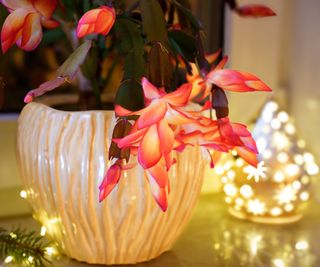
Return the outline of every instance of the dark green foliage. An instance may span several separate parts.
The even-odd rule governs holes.
[[[140,6],[143,26],[143,30],[146,35],[149,42],[161,42],[164,46],[168,47],[168,36],[166,27],[166,23],[163,11],[160,4],[157,0],[140,0]]]
[[[180,30],[169,31],[169,36],[171,44],[173,45],[177,53],[181,55],[186,61],[193,62],[193,64],[198,53],[197,42],[195,38],[185,32],[184,32]]]
[[[173,71],[168,52],[162,44],[158,42],[153,45],[149,54],[148,67],[148,77],[151,83],[155,84],[158,88],[163,87],[164,87],[168,90],[172,89],[171,88],[171,84],[173,76]]]
[[[138,110],[144,107],[144,105],[142,87],[140,83],[134,79],[130,79],[125,81],[124,81],[119,88],[115,99],[115,103],[121,106],[133,111]]]
[[[49,260],[46,256],[46,248],[48,245],[43,239],[43,237],[38,237],[34,232],[25,230],[18,228],[12,231],[8,231],[0,227],[0,259],[2,263],[9,255],[13,257],[12,263],[16,264],[20,266],[41,267],[51,265]],[[33,261],[28,261],[28,257],[32,257]]]

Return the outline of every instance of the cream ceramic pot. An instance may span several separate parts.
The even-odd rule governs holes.
[[[146,261],[155,258],[172,247],[189,220],[198,198],[202,185],[204,165],[199,148],[189,148],[183,153],[176,155],[177,163],[173,165],[170,171],[170,178],[171,190],[169,197],[169,207],[166,213],[162,212],[153,198],[143,169],[138,166],[133,169],[125,171],[119,184],[103,203],[98,202],[99,187],[109,163],[107,156],[113,127],[115,123],[113,111],[68,112],[56,110],[40,103],[29,103],[23,110],[20,116],[18,126],[18,156],[23,181],[27,194],[27,199],[33,209],[34,217],[47,228],[47,232],[59,245],[61,249],[66,255],[79,261],[100,264],[129,264]]]

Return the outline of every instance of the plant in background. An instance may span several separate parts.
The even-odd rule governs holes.
[[[68,82],[76,81],[80,90],[79,99],[82,109],[106,109],[101,97],[114,75],[120,82],[114,100],[117,123],[114,129],[113,141],[109,150],[109,158],[112,162],[100,187],[100,201],[106,198],[119,181],[122,170],[134,167],[136,162],[128,162],[131,155],[137,156],[138,163],[145,169],[152,192],[157,202],[164,212],[167,208],[167,195],[170,190],[168,171],[175,162],[174,153],[183,151],[187,146],[200,146],[207,150],[211,158],[212,168],[219,153],[235,149],[247,162],[255,166],[257,162],[256,156],[258,152],[254,140],[245,125],[230,122],[228,116],[228,103],[225,90],[238,92],[257,91],[271,91],[269,87],[254,75],[224,68],[228,57],[221,58],[219,51],[211,56],[206,55],[203,46],[203,28],[197,19],[191,14],[189,0],[85,1],[1,0],[2,4],[7,7],[10,13],[3,25],[1,36],[3,53],[16,43],[21,48],[28,51],[37,48],[42,37],[42,28],[61,28],[74,51],[58,70],[55,77],[29,92],[24,99],[27,104],[35,98]],[[235,1],[229,0],[228,5],[240,15],[258,17],[275,15],[271,9],[261,5],[238,6]],[[204,106],[195,111],[190,103],[198,103]],[[120,77],[114,70],[119,65],[123,71]],[[210,118],[203,115],[205,110],[210,110]],[[108,63],[110,67],[106,70]]]

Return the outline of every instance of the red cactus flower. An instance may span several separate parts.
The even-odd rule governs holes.
[[[1,43],[3,54],[16,43],[20,48],[26,51],[34,50],[39,44],[42,38],[42,26],[51,29],[57,27],[59,23],[51,19],[53,13],[57,5],[57,1],[55,0],[50,1],[42,0],[0,0],[0,3],[7,7],[10,13],[4,22],[1,34]]]
[[[114,7],[112,8],[105,6],[98,7],[100,8],[90,10],[83,15],[80,20],[78,24],[77,30],[77,34],[78,38],[81,38],[85,36],[93,33],[107,35],[112,27],[115,21],[116,16]]]

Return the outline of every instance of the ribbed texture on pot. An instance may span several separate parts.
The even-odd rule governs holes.
[[[58,111],[38,103],[30,103],[23,110],[19,118],[18,135],[18,153],[24,185],[28,195],[28,200],[34,211],[34,217],[47,227],[47,231],[60,246],[65,254],[72,258],[90,263],[109,264],[124,264],[142,262],[156,257],[171,248],[189,220],[201,190],[204,166],[199,149],[195,148],[189,148],[183,153],[177,155],[177,162],[170,171],[170,179],[171,191],[169,197],[169,207],[166,213],[162,212],[155,202],[151,193],[143,169],[138,166],[131,170],[125,172],[119,184],[103,203],[98,202],[99,187],[109,163],[107,158],[113,126],[115,122],[113,112],[109,111],[68,112]]]

